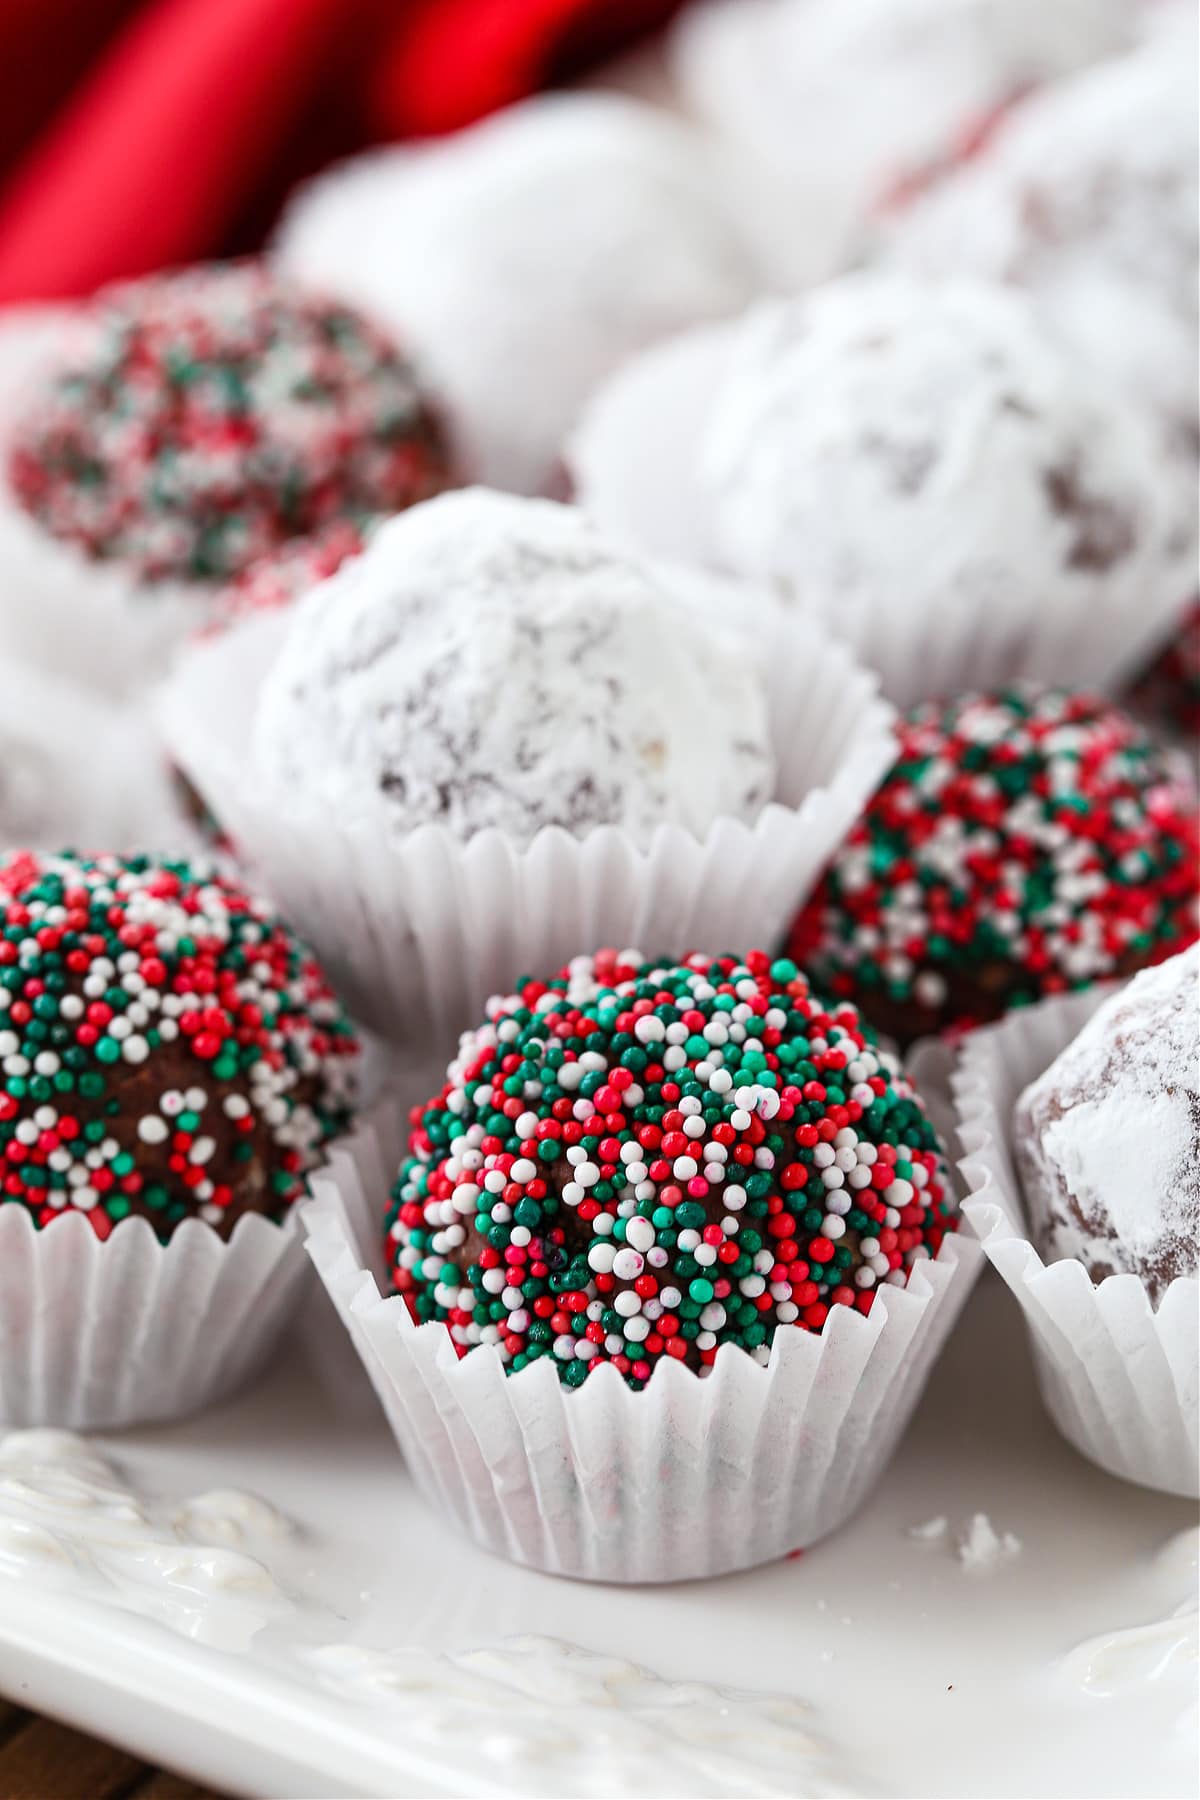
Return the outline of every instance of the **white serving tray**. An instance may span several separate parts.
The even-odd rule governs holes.
[[[1175,1796],[1196,1792],[1195,1507],[1117,1482],[1079,1459],[1054,1433],[1036,1396],[1020,1321],[1006,1293],[989,1277],[976,1290],[907,1438],[866,1511],[805,1555],[739,1577],[669,1589],[586,1587],[519,1570],[478,1552],[423,1508],[368,1392],[335,1404],[296,1349],[240,1400],[175,1427],[98,1438],[92,1445],[130,1492],[96,1498],[99,1470],[81,1486],[71,1462],[82,1446],[42,1441],[41,1497],[22,1480],[31,1445],[0,1439],[0,1691],[223,1791],[280,1796],[842,1794],[957,1796]],[[972,1570],[957,1549],[977,1512],[1022,1546]],[[941,1515],[942,1535],[911,1533]]]

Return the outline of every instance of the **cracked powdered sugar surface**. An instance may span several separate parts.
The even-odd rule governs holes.
[[[313,793],[348,816],[376,816],[395,835],[439,823],[464,840],[491,826],[523,846],[544,826],[558,825],[577,835],[610,823],[644,844],[659,825],[675,824],[702,836],[720,815],[752,820],[769,798],[775,781],[763,682],[748,653],[708,618],[687,610],[649,569],[613,551],[575,508],[475,490],[453,494],[407,512],[380,529],[367,550],[297,606],[287,643],[264,687],[255,728],[255,760],[283,799]]]
[[[1047,1255],[1080,1258],[1096,1280],[1126,1269],[1140,1275],[1156,1298],[1175,1274],[1193,1273],[1200,1258],[1200,1092],[1197,984],[1200,979],[1200,945],[1142,972],[1106,1002],[1044,1074],[1021,1094],[1014,1117],[1014,1139],[1032,1226]]]
[[[1178,578],[1166,545],[1168,525],[1143,425],[1096,388],[1040,324],[1027,297],[980,282],[934,284],[870,271],[829,285],[809,297],[758,306],[739,325],[708,413],[697,469],[719,563],[740,575],[771,584],[791,600],[841,618],[886,592],[900,611],[918,620],[933,606],[1023,614],[1032,596],[1047,610],[1127,591],[1131,606]]]

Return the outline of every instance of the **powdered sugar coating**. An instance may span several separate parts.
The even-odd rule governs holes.
[[[1082,1259],[1094,1280],[1127,1270],[1139,1275],[1156,1303],[1174,1277],[1196,1273],[1200,1262],[1200,945],[1140,974],[1104,1004],[1056,1061],[1019,1097],[1014,1115],[1014,1142],[1033,1235],[1046,1257]]]
[[[616,95],[550,95],[522,104],[432,147],[379,150],[335,170],[300,192],[284,221],[276,251],[286,269],[364,306],[403,333],[437,382],[459,427],[473,474],[495,485],[531,493],[545,489],[564,433],[591,389],[633,352],[692,322],[737,312],[755,292],[756,274],[737,227],[724,207],[704,143],[676,119]]]
[[[174,810],[157,738],[143,719],[101,693],[92,693],[4,653],[5,695],[0,724],[0,849],[32,848],[56,851],[69,844],[86,850],[101,844],[125,849],[149,842],[159,846],[179,843],[184,829]]]
[[[1180,18],[1134,55],[1116,58],[1031,98],[1014,111],[979,162],[947,182],[909,216],[895,247],[906,264],[932,275],[969,272],[1026,287],[1057,330],[1141,405],[1147,399],[1194,443],[1197,411],[1197,262],[1200,255],[1200,190],[1195,93],[1195,11],[1187,24]]]
[[[869,273],[850,277],[796,301],[764,305],[747,316],[711,408],[698,471],[709,498],[714,542],[727,569],[773,584],[788,597],[837,619],[885,593],[913,621],[948,602],[973,616],[985,608],[1075,605],[1118,590],[1133,608],[1177,579],[1148,441],[1120,403],[1097,390],[1043,331],[1025,298],[985,284],[951,282],[935,286],[897,276]]]
[[[873,0],[717,0],[685,12],[670,39],[672,69],[686,102],[724,138],[749,153],[767,181],[779,182],[773,221],[782,266],[812,278],[843,262],[872,212],[971,153],[1004,107],[1031,87],[1060,78],[1119,48],[1130,36],[1132,0]]]
[[[503,496],[480,489],[443,497],[382,526],[366,551],[298,606],[288,642],[264,686],[255,732],[256,759],[266,778],[286,792],[319,794],[351,816],[378,809],[395,834],[436,822],[463,839],[495,826],[520,845],[551,823],[581,835],[600,823],[616,824],[643,843],[660,824],[676,824],[702,836],[718,815],[752,818],[770,797],[774,776],[763,684],[749,653],[677,602],[652,571],[615,554],[575,508]]]

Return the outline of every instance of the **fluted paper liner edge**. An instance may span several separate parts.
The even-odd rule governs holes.
[[[491,1347],[479,1347],[460,1360],[443,1324],[416,1324],[400,1296],[385,1297],[381,1220],[403,1133],[397,1109],[384,1109],[335,1151],[302,1211],[308,1251],[371,1379],[410,1470],[428,1500],[488,1550],[560,1576],[620,1582],[661,1582],[710,1576],[767,1562],[813,1542],[848,1518],[871,1489],[906,1425],[937,1355],[983,1263],[979,1245],[962,1233],[947,1239],[937,1259],[918,1263],[906,1288],[883,1289],[870,1316],[834,1308],[821,1335],[781,1326],[766,1368],[732,1346],[722,1350],[705,1380],[674,1362],[659,1367],[646,1390],[634,1394],[611,1366],[595,1370],[578,1390],[566,1390],[545,1358],[509,1378]]]
[[[1114,988],[1107,984],[1081,994],[1047,1000],[969,1038],[961,1049],[951,1083],[963,1156],[959,1165],[970,1195],[962,1208],[990,1260],[1016,1298],[1028,1326],[1041,1392],[1057,1428],[1078,1451],[1116,1476],[1177,1495],[1197,1496],[1200,1281],[1190,1276],[1173,1281],[1155,1310],[1140,1279],[1127,1272],[1095,1284],[1081,1261],[1068,1259],[1047,1264],[1029,1239],[1011,1141],[1011,1119],[1017,1097],[1071,1041]]]

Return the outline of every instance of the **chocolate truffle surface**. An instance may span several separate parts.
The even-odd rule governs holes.
[[[1200,737],[1200,600],[1196,600],[1187,608],[1173,635],[1130,685],[1127,691],[1128,703],[1160,728],[1190,738]]]

